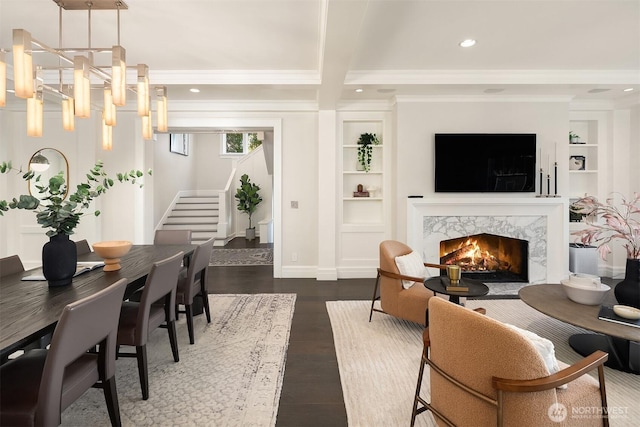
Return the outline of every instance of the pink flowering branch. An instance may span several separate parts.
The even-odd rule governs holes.
[[[594,196],[586,196],[571,204],[571,210],[575,212],[586,216],[588,228],[570,233],[580,237],[580,241],[586,245],[596,245],[601,258],[605,259],[611,251],[609,244],[612,240],[620,239],[624,241],[623,245],[626,249],[628,259],[640,259],[640,193],[634,193],[633,200],[628,200],[622,195],[619,206],[615,205],[614,197],[607,198],[605,203],[601,203]]]

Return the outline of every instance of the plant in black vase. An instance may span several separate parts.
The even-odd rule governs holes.
[[[41,176],[32,170],[23,173],[21,168],[17,169],[13,167],[11,162],[0,162],[0,173],[17,172],[25,181],[34,180],[39,197],[28,194],[24,194],[10,200],[0,200],[0,216],[11,209],[31,210],[35,212],[37,223],[47,230],[46,234],[50,239],[43,249],[43,273],[50,286],[58,286],[70,284],[76,269],[77,259],[75,244],[69,238],[94,199],[107,192],[115,183],[114,179],[108,176],[103,169],[103,163],[98,160],[86,175],[86,181],[78,184],[74,193],[70,193],[66,199],[67,185],[62,171],[45,182],[40,181]],[[145,175],[142,171],[135,170],[116,174],[117,182],[144,185],[138,181]],[[92,215],[99,216],[101,211],[94,210]],[[49,256],[59,257],[53,263]],[[153,174],[149,169],[148,174]]]
[[[369,172],[371,167],[372,155],[372,145],[378,145],[380,142],[376,134],[368,133],[364,133],[360,135],[357,143],[358,145],[358,164],[362,167],[365,172]]]
[[[585,229],[572,232],[572,235],[580,236],[581,242],[588,245],[593,244],[597,246],[601,257],[603,261],[611,251],[609,243],[614,240],[618,239],[622,240],[627,253],[627,260],[624,280],[616,285],[614,292],[617,300],[622,304],[640,308],[640,193],[634,193],[633,198],[628,199],[618,194],[614,194],[603,203],[599,202],[594,196],[585,196],[572,204],[572,210],[580,214],[586,215],[585,220],[588,225]]]
[[[255,237],[255,227],[252,226],[252,215],[256,210],[258,205],[263,199],[259,194],[260,186],[250,182],[250,179],[247,174],[242,174],[240,181],[240,186],[237,190],[235,196],[238,202],[237,206],[238,210],[248,215],[249,219],[249,226],[246,230],[246,238],[252,241]]]

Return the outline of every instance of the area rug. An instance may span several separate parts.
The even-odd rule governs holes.
[[[181,316],[177,327],[180,361],[175,363],[172,357],[166,329],[157,329],[152,332],[148,346],[150,398],[142,401],[136,358],[122,358],[116,361],[118,395],[123,426],[275,426],[283,377],[291,324],[296,298],[296,294],[268,294],[228,295],[210,295],[212,322],[207,324],[204,314],[195,317],[195,345],[189,345],[185,316]],[[62,426],[110,426],[109,419],[102,391],[98,389],[91,389],[63,413]]]
[[[243,249],[213,249],[209,266],[242,266],[265,265],[273,265],[273,248],[245,248]]]
[[[384,314],[374,312],[372,322],[368,322],[370,301],[332,301],[326,303],[332,327],[349,426],[409,426],[422,348],[422,327]],[[555,342],[556,357],[569,365],[581,358],[568,345],[567,340],[570,335],[585,331],[544,315],[529,307],[520,300],[484,300],[466,302],[469,308],[485,307],[488,316],[532,331]],[[637,403],[640,396],[640,376],[605,368],[605,377],[609,408],[616,412],[611,417],[611,427],[640,426],[640,408]],[[431,414],[426,412],[418,415],[416,426],[435,426]],[[428,396],[429,381],[427,370],[423,382],[422,396]]]

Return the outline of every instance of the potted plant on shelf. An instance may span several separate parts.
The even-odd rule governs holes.
[[[570,131],[569,134],[569,140],[571,144],[577,144],[581,143],[580,139],[582,138],[579,135],[572,131]]]
[[[24,194],[10,200],[0,200],[0,216],[11,209],[31,210],[35,212],[37,223],[47,230],[46,234],[50,239],[43,248],[42,263],[43,274],[48,281],[50,286],[61,286],[70,284],[76,270],[77,260],[76,245],[69,238],[94,199],[105,193],[116,183],[103,169],[103,163],[98,160],[86,175],[86,180],[76,186],[76,191],[65,198],[67,191],[67,185],[62,171],[50,178],[48,182],[40,182],[40,175],[32,170],[23,173],[21,168],[17,169],[12,166],[11,162],[1,162],[0,167],[0,173],[17,172],[26,181],[35,180],[35,186],[38,191],[39,198],[29,194]],[[129,172],[115,174],[117,179],[120,183],[127,182],[142,185],[138,180],[145,174],[137,169]],[[92,213],[96,216],[100,215],[100,210],[96,210]],[[153,174],[149,169],[148,174]]]
[[[252,215],[256,210],[259,203],[263,200],[258,192],[260,189],[259,185],[250,182],[250,179],[247,174],[242,174],[240,181],[240,186],[237,190],[235,196],[238,202],[237,208],[241,212],[248,214],[249,220],[249,226],[246,230],[246,240],[252,240],[255,238],[255,227],[252,226]]]
[[[372,145],[378,145],[380,142],[376,134],[368,133],[364,133],[360,135],[357,143],[358,145],[358,167],[366,172],[370,172],[372,157]]]
[[[617,239],[622,240],[627,253],[625,276],[624,280],[616,285],[614,292],[619,303],[640,308],[640,193],[634,193],[633,199],[629,200],[619,194],[615,194],[602,203],[592,196],[585,196],[572,204],[572,210],[578,213],[586,215],[585,222],[589,225],[585,229],[572,232],[572,235],[580,236],[581,242],[588,245],[593,244],[597,246],[601,257],[603,261],[611,251],[609,243]]]

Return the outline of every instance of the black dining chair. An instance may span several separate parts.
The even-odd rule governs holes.
[[[148,365],[146,346],[149,334],[161,325],[166,324],[175,363],[179,361],[178,347],[175,324],[175,314],[176,288],[183,252],[178,252],[173,256],[153,264],[145,282],[141,297],[139,302],[130,301],[123,301],[121,309],[117,340],[118,349],[117,353],[119,357],[137,357],[137,362],[143,399],[147,400],[149,396]],[[136,347],[136,353],[122,353],[119,348],[124,345]]]
[[[110,420],[113,427],[121,425],[115,378],[115,356],[119,311],[127,283],[127,279],[122,279],[102,290],[68,305],[64,308],[54,332],[49,350],[43,349],[32,350],[0,367],[0,426],[58,426],[61,422],[61,412],[93,386],[103,388]],[[88,352],[97,346],[98,352]]]
[[[186,274],[181,274],[177,283],[176,304],[181,304],[185,306],[184,312],[186,315],[190,344],[195,344],[193,318],[193,312],[192,308],[195,297],[201,297],[208,324],[211,320],[206,279],[206,271],[209,265],[214,242],[214,238],[212,238],[197,246],[190,260]],[[176,318],[179,312],[176,305]]]

